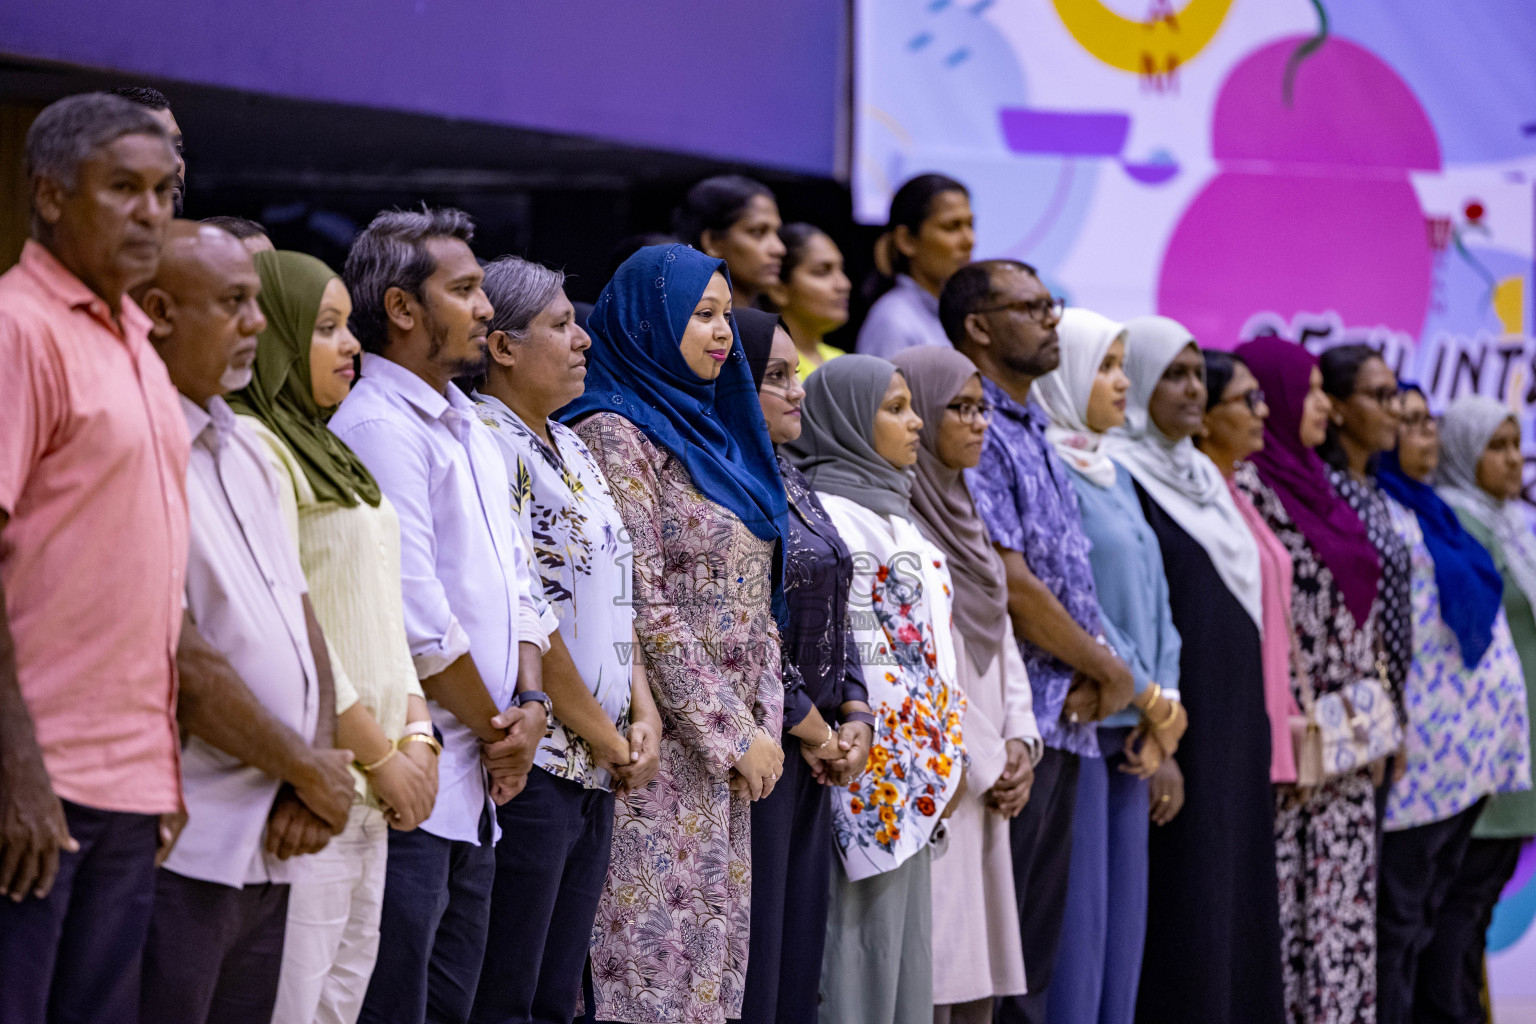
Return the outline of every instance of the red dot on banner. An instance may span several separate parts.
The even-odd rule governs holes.
[[[1478,201],[1474,200],[1467,203],[1464,208],[1464,213],[1469,222],[1475,222],[1480,221],[1485,212],[1483,205]]]

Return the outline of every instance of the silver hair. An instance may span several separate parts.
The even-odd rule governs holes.
[[[564,286],[566,275],[541,264],[510,255],[501,257],[485,266],[484,289],[495,311],[490,326],[490,331],[503,331],[516,342],[525,338],[534,318],[554,300]]]
[[[146,134],[163,140],[170,146],[169,133],[147,108],[123,98],[102,92],[92,92],[66,97],[46,107],[33,122],[26,135],[24,165],[28,180],[34,184],[41,178],[48,178],[71,190],[77,185],[79,167],[100,149],[128,134]]]
[[[383,301],[388,288],[397,287],[420,299],[424,282],[437,270],[437,261],[426,245],[431,238],[457,238],[467,244],[473,240],[474,224],[468,213],[452,208],[431,209],[423,205],[421,210],[392,210],[380,212],[353,242],[345,262],[342,275],[353,303],[350,328],[366,352],[381,353],[388,344],[388,317]]]

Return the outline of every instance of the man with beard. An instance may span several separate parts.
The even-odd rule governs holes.
[[[158,90],[145,86],[131,86],[113,89],[111,93],[147,109],[164,128],[168,134],[175,156],[175,179],[173,191],[174,212],[176,217],[182,216],[186,189],[183,135],[170,108],[169,100]]]
[[[941,294],[939,316],[948,337],[980,369],[986,401],[994,407],[981,462],[964,474],[980,515],[1005,564],[1009,610],[1029,675],[1045,750],[1036,768],[1028,802],[1009,827],[1029,995],[1001,999],[998,1018],[1001,1024],[1045,1024],[1048,989],[1063,922],[1071,853],[1079,757],[1101,757],[1095,723],[1127,706],[1134,694],[1133,676],[1104,640],[1087,539],[1069,472],[1046,437],[1048,415],[1028,397],[1033,381],[1055,369],[1061,359],[1056,331],[1062,308],[1028,265],[1008,259],[969,264],[950,277]],[[1013,750],[997,789],[1009,790],[1028,781]]]
[[[190,538],[179,662],[184,680],[180,718],[189,735],[180,753],[187,824],[155,879],[153,912],[144,954],[140,1019],[165,1024],[267,1020],[275,1003],[286,926],[289,885],[300,866],[288,857],[317,849],[345,825],[352,797],[351,754],[333,747],[335,710],[330,662],[262,442],[236,418],[221,396],[249,384],[258,335],[267,325],[256,299],[261,280],[239,241],[221,229],[180,221],[174,223],[154,280],[135,294],[151,322],[150,337],[178,391],[191,446],[187,475]]]
[[[175,158],[164,130],[147,112],[117,97],[93,92],[60,100],[41,112],[26,135],[25,162],[31,190],[32,228],[18,264],[0,277],[0,1020],[31,1023],[51,1019],[136,1019],[138,993],[137,963],[147,929],[157,843],[171,843],[181,795],[177,758],[175,663],[187,542],[185,482],[189,443],[174,388],[148,340],[149,322],[126,292],[155,274],[171,218]]]
[[[492,806],[514,798],[524,785],[538,744],[550,729],[549,700],[541,691],[541,659],[557,623],[537,598],[520,532],[512,518],[507,475],[499,450],[454,378],[477,375],[484,367],[492,308],[482,287],[484,275],[469,246],[473,224],[460,210],[384,211],[355,239],[343,273],[353,300],[352,330],[364,349],[361,377],[329,426],[361,458],[400,517],[405,624],[415,665],[443,741],[437,801],[430,817],[415,832],[390,832],[378,960],[359,1020],[367,1022],[467,1021],[472,1008],[487,934],[498,831]]]

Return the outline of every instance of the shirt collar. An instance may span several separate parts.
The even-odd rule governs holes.
[[[1031,399],[1022,403],[1018,402],[1004,389],[990,378],[984,377],[982,381],[984,394],[998,412],[1029,427],[1043,431],[1047,423],[1046,413]]]
[[[553,458],[558,467],[564,468],[564,461],[560,452],[544,442],[514,411],[499,399],[474,390],[469,397],[483,415],[487,415],[511,428],[531,441],[542,451]],[[548,421],[547,427],[553,439],[561,426],[554,421]]]
[[[444,416],[451,410],[456,410],[472,419],[474,415],[473,405],[454,384],[449,383],[446,394],[439,393],[418,375],[403,366],[375,353],[364,353],[362,357],[362,376],[373,378],[389,390],[397,394],[431,420],[442,420],[452,426],[453,417]]]
[[[35,239],[27,239],[19,261],[28,274],[57,301],[72,309],[82,310],[119,337],[132,333],[147,334],[150,326],[148,318],[126,294],[122,298],[119,309],[122,331],[113,319],[108,304],[59,261],[53,253]]]
[[[908,291],[936,318],[939,312],[939,298],[926,290],[907,274],[897,274],[895,279],[896,283],[896,288]]]
[[[216,396],[211,399],[206,410],[184,395],[180,395],[180,402],[193,444],[202,444],[216,455],[220,452],[235,428],[236,422],[235,415],[223,398]]]

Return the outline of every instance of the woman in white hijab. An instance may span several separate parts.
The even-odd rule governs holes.
[[[1108,454],[1132,475],[1142,510],[1161,547],[1173,620],[1182,640],[1178,686],[1191,723],[1174,761],[1166,761],[1151,782],[1153,820],[1158,824],[1149,841],[1148,927],[1138,1003],[1138,1021],[1151,1024],[1195,1021],[1217,1024],[1276,1024],[1283,1019],[1278,889],[1274,835],[1274,800],[1269,781],[1270,743],[1261,654],[1262,591],[1258,547],[1216,466],[1190,440],[1203,426],[1206,403],[1203,356],[1188,329],[1165,317],[1138,317],[1125,323],[1125,367],[1130,383],[1125,425],[1106,440]]]
[[[1536,721],[1536,545],[1525,503],[1521,499],[1523,464],[1520,422],[1507,406],[1488,396],[1464,396],[1450,405],[1440,422],[1441,454],[1436,491],[1456,512],[1466,530],[1488,549],[1504,580],[1503,606],[1524,673],[1527,695],[1527,722]],[[1444,980],[1432,995],[1438,1012],[1463,1019],[1477,1019],[1481,978],[1477,977],[1493,907],[1517,867],[1521,845],[1536,832],[1536,791],[1526,790],[1493,795],[1479,818],[1460,871],[1443,905],[1435,936],[1419,965],[1420,976]],[[1536,759],[1536,748],[1506,753]]]
[[[1132,706],[1098,723],[1098,738],[1103,757],[1081,759],[1075,811],[1066,909],[1057,960],[1048,993],[1048,1016],[1052,1024],[1131,1024],[1135,1016],[1147,913],[1148,779],[1176,749],[1186,723],[1178,698],[1181,641],[1173,623],[1160,545],[1143,514],[1132,479],[1103,452],[1105,431],[1121,426],[1126,414],[1125,333],[1123,326],[1088,310],[1068,308],[1058,324],[1059,368],[1036,381],[1032,394],[1052,419],[1046,435],[1071,469],[1084,529],[1092,544],[1090,556],[1105,636],[1131,670],[1137,691]],[[1170,795],[1158,808],[1166,813],[1173,800]]]

